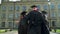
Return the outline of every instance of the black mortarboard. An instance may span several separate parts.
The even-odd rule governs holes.
[[[46,11],[42,11],[43,14],[47,14],[47,12]]]
[[[32,5],[31,8],[38,7],[36,5]]]
[[[24,11],[20,14],[23,15],[24,15],[28,12]]]

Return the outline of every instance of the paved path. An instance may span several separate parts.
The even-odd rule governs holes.
[[[17,31],[10,31],[12,32],[1,33],[0,34],[18,34]],[[50,32],[50,34],[56,34],[58,33],[54,33]]]
[[[50,34],[58,34],[56,33],[50,32]]]

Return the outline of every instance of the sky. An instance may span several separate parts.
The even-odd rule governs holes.
[[[22,1],[20,0],[8,0],[11,1]],[[0,0],[0,4],[1,4],[1,0]]]
[[[11,1],[21,1],[19,0],[8,0]],[[0,4],[1,2],[1,0],[0,0]]]
[[[22,1],[20,0],[8,0],[11,1]],[[1,0],[0,0],[0,4],[1,4]],[[49,1],[51,0],[47,0]]]
[[[19,0],[8,0],[11,1],[21,1]]]
[[[0,0],[0,4],[1,4],[1,0]]]

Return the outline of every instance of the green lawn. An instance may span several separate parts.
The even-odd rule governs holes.
[[[18,31],[16,30],[5,29],[0,29],[0,33],[2,33],[10,31]]]
[[[56,32],[59,33],[60,33],[60,29],[56,29]],[[54,30],[51,31],[54,32]]]
[[[6,31],[4,30],[0,30],[0,33],[4,33]]]

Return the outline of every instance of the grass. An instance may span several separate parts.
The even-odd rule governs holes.
[[[6,31],[4,30],[0,30],[0,33],[4,33]]]
[[[16,30],[5,29],[0,29],[0,33],[2,33],[10,31],[18,31]]]
[[[56,29],[56,32],[59,33],[60,33],[60,29]],[[53,32],[54,32],[53,28],[52,31]]]

